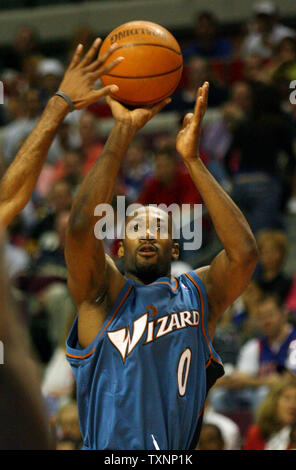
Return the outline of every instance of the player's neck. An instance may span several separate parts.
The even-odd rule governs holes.
[[[150,284],[154,282],[161,277],[171,277],[171,273],[169,272],[166,274],[159,274],[161,275],[154,277],[156,276],[150,277],[148,276],[144,278],[138,276],[133,273],[129,272],[125,272],[125,277],[132,280],[144,285],[146,285]]]

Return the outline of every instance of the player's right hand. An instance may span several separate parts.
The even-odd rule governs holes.
[[[139,130],[168,104],[169,104],[172,98],[168,98],[150,107],[144,107],[138,108],[131,110],[127,109],[122,103],[120,103],[107,95],[106,100],[110,108],[115,121],[119,122],[128,126],[135,132]]]
[[[98,50],[102,40],[98,37],[83,58],[83,45],[79,44],[75,52],[71,62],[64,76],[58,91],[64,92],[72,101],[76,109],[81,109],[90,105],[105,96],[118,91],[117,85],[110,85],[95,91],[94,86],[99,77],[107,73],[118,65],[124,58],[119,57],[111,62],[107,65],[103,65],[112,52],[118,47],[116,44],[112,45],[108,51],[98,59]]]

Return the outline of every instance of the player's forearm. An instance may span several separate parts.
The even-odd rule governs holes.
[[[97,205],[102,204],[110,204],[112,200],[116,181],[122,160],[135,133],[132,127],[126,124],[116,123],[110,134],[102,152],[91,170],[85,178],[77,194],[73,203],[69,227],[76,230],[87,230],[89,225],[93,223],[94,219],[94,211]]]
[[[0,208],[4,206],[9,206],[9,211],[0,211],[0,219],[1,213],[5,212],[4,220],[0,220],[3,225],[7,225],[14,216],[23,209],[29,200],[39,176],[51,144],[60,125],[69,111],[67,103],[61,98],[56,96],[50,99],[37,125],[21,147],[16,156],[3,177],[0,184]]]
[[[10,287],[3,260],[3,234],[1,230],[0,237],[0,338],[3,344],[4,358],[4,363],[0,365],[1,371],[0,412],[1,417],[0,424],[0,449],[18,449],[22,450],[37,449],[49,449],[51,445],[45,407],[42,399],[39,373],[36,364],[31,357],[32,353],[29,342],[29,337],[19,319],[11,296]],[[30,432],[27,432],[29,424]]]
[[[213,177],[204,165],[200,158],[185,162],[192,179],[202,198],[209,212],[217,233],[229,258],[240,263],[257,258],[257,249],[255,239],[247,222],[241,211]]]

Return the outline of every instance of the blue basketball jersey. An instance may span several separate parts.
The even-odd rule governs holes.
[[[201,280],[193,270],[176,278],[161,277],[151,284],[146,285],[127,279],[113,307],[93,342],[85,350],[79,347],[76,318],[66,342],[66,354],[74,373],[77,386],[77,398],[81,430],[85,449],[135,450],[140,449],[182,450],[193,449],[197,444],[204,404],[208,390],[224,372],[220,358],[214,350],[208,334],[208,310],[206,290]]]

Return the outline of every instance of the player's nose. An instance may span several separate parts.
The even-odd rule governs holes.
[[[156,238],[155,232],[154,234],[150,229],[146,229],[145,233],[142,234],[140,238],[140,240],[155,240]]]

